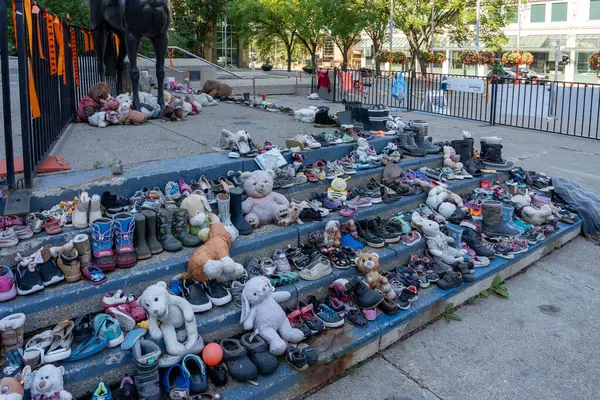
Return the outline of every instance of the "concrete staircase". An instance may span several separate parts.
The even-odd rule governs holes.
[[[278,370],[271,376],[257,378],[258,386],[231,382],[222,389],[210,388],[221,393],[224,399],[268,398],[272,397],[281,399],[297,397],[390,345],[440,315],[448,303],[460,304],[489,286],[495,275],[510,276],[576,236],[580,230],[580,223],[563,226],[543,242],[511,260],[495,259],[490,266],[476,271],[476,281],[448,291],[433,287],[419,291],[419,299],[410,309],[391,316],[381,315],[365,329],[355,328],[347,324],[343,328],[330,330],[309,340],[319,354],[319,364],[302,373],[290,368],[282,359]],[[139,263],[132,269],[111,271],[105,284],[96,287],[85,282],[58,284],[33,295],[21,297],[1,305],[0,316],[22,311],[27,315],[26,332],[31,333],[53,326],[61,320],[74,318],[85,313],[102,311],[100,303],[104,293],[120,289],[137,296],[149,285],[159,280],[169,281],[176,274],[186,270],[188,260],[194,249],[185,249],[177,253],[164,253]],[[127,197],[142,186],[163,187],[167,181],[182,177],[187,181],[205,175],[210,179],[225,175],[228,170],[250,171],[258,168],[252,159],[229,159],[223,152],[182,159],[147,163],[118,178],[112,177],[101,170],[76,172],[40,178],[35,182],[32,210],[48,208],[64,199],[71,198],[83,189],[95,194],[107,190]],[[66,389],[78,398],[88,394],[101,379],[113,385],[125,375],[134,373],[130,354],[117,347],[102,352],[96,356],[73,363],[64,363]],[[323,229],[328,220],[346,220],[336,213],[321,221],[286,227],[266,226],[235,242],[231,252],[233,258],[243,263],[247,256],[271,256],[275,248],[299,245],[305,241],[309,232]],[[222,339],[241,333],[240,309],[231,303],[196,316],[199,331],[206,342]],[[331,282],[340,277],[350,278],[360,273],[354,268],[344,270],[334,269],[333,273],[316,281],[300,281],[280,288],[292,293],[292,303],[312,295],[323,296]],[[1,262],[11,266],[17,251],[27,255],[46,243],[62,243],[81,231],[67,229],[57,236],[37,235],[13,248],[1,250]],[[408,211],[424,202],[426,194],[405,196],[394,204],[379,204],[359,211],[354,217],[358,219],[377,216],[390,217],[401,211]],[[378,250],[383,270],[390,270],[406,262],[411,254],[422,253],[426,244],[422,241],[411,247],[398,243]],[[329,181],[303,184],[280,192],[290,199],[303,200],[316,191],[326,191]],[[307,162],[323,159],[332,160],[347,154],[354,146],[346,144],[307,152]],[[507,173],[497,173],[474,179],[450,182],[449,188],[458,193],[466,193],[479,186],[480,179],[505,180]],[[404,168],[417,168],[421,166],[441,166],[442,155],[433,155],[421,158],[404,158],[400,165]],[[360,171],[348,181],[350,188],[366,183],[371,177],[380,180],[383,167]],[[390,138],[379,138],[371,141],[378,151],[386,145]]]

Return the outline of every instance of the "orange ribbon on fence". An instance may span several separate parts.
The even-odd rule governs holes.
[[[54,16],[53,21],[55,39],[58,44],[59,48],[58,63],[58,75],[62,76],[63,84],[66,84],[66,76],[65,53],[64,33],[63,29],[62,22],[57,16]]]
[[[115,42],[116,54],[117,58],[119,55],[120,41],[117,35],[114,35]]]
[[[15,47],[17,47],[18,41],[17,32],[16,13],[16,4],[15,0],[12,0],[12,7],[13,25],[15,41]]]
[[[57,65],[56,52],[54,32],[53,25],[53,18],[49,13],[44,11],[44,17],[46,21],[46,25],[48,41],[48,49],[50,65],[50,71],[51,75],[55,75],[57,72]]]
[[[570,85],[570,87],[573,87],[575,83],[573,82],[571,82]]]
[[[41,112],[39,104],[39,100],[37,94],[33,74],[32,64],[33,63],[29,62],[29,75],[28,79],[29,83],[28,87],[30,104],[32,116],[32,118],[37,118],[41,116]],[[30,0],[25,0],[24,3],[25,18],[26,20],[29,37],[29,58],[32,58],[33,39],[33,35],[32,6]]]
[[[41,36],[40,9],[35,2],[33,2],[32,9],[32,13],[36,15],[37,31],[37,36],[38,50],[39,56],[41,59],[45,59],[43,48],[43,44],[41,40]]]
[[[174,68],[173,62],[172,59],[174,56],[175,49],[172,49],[170,52],[168,49],[167,53],[169,58],[170,67],[173,68]]]
[[[81,31],[83,36],[84,44],[84,51],[89,51],[89,39],[88,35],[86,31]]]
[[[72,56],[73,73],[74,75],[76,88],[80,88],[80,81],[78,63],[77,49],[76,34],[75,28],[70,27],[70,32],[71,50]]]

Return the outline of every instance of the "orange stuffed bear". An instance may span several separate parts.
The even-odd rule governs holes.
[[[191,279],[202,282],[206,282],[210,279],[214,279],[220,282],[225,282],[235,280],[241,277],[246,272],[241,264],[235,262],[229,255],[229,251],[232,245],[232,238],[222,222],[214,222],[209,225],[208,241],[196,249],[188,263],[188,273],[184,274],[184,278]]]
[[[380,289],[385,296],[391,291],[391,286],[389,283],[388,279],[379,273],[379,256],[377,253],[363,252],[356,262],[358,270],[365,274],[367,285],[372,289]]]

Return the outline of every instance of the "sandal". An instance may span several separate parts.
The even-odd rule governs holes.
[[[353,325],[357,327],[364,328],[368,326],[368,322],[364,316],[359,310],[355,309],[350,309],[352,310],[347,311],[345,315],[345,319]]]
[[[89,282],[94,285],[98,285],[103,283],[107,281],[107,277],[104,274],[100,269],[94,266],[87,266],[82,271],[82,279]]]
[[[48,235],[54,235],[59,233],[63,231],[60,225],[61,224],[61,220],[56,218],[50,217],[43,223],[42,227]]]
[[[109,341],[107,338],[94,335],[87,338],[87,339],[80,343],[78,347],[71,351],[71,356],[63,360],[63,362],[72,362],[80,360],[89,357],[98,353],[107,347]]]
[[[132,317],[136,322],[140,322],[146,319],[147,319],[147,315],[145,309],[141,306],[137,304],[137,301],[132,301],[134,302],[129,303],[130,307],[130,314]]]

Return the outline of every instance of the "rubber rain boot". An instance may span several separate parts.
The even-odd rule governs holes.
[[[171,230],[172,226],[172,217],[170,211],[161,209],[157,213],[157,238],[163,249],[169,252],[173,252],[180,251],[183,247],[181,242],[174,237]]]
[[[142,210],[141,213],[145,218],[145,233],[146,243],[150,250],[153,255],[163,252],[163,248],[159,240],[158,242],[156,228],[157,230],[157,220],[156,213],[151,210]]]
[[[137,260],[136,250],[134,246],[134,240],[135,222],[133,214],[124,212],[116,214],[114,217],[115,235],[115,251],[116,249],[115,261],[118,268],[131,268],[136,264]]]
[[[197,236],[191,235],[188,231],[187,225],[188,219],[188,213],[186,209],[179,208],[171,209],[172,221],[172,231],[175,238],[180,241],[183,246],[188,247],[196,247],[200,245],[201,241]]]
[[[453,238],[455,241],[454,247],[459,250],[462,249],[462,240],[463,228],[460,227],[456,225],[448,223],[447,225],[449,236]]]
[[[136,372],[134,376],[134,380],[139,398],[147,400],[161,400],[162,396],[159,381],[160,380],[158,371],[159,365],[159,359],[161,355],[161,349],[153,342],[149,340],[139,339],[135,344],[132,350],[132,357]]]
[[[503,214],[502,203],[499,201],[488,200],[483,202],[483,226],[482,231],[483,235],[490,237],[496,237],[501,236],[506,237],[510,237],[519,235],[519,231],[508,227],[504,224],[502,214]]]
[[[240,188],[231,188],[229,193],[230,197],[230,218],[232,223],[241,235],[248,235],[252,233],[253,229],[251,225],[245,220],[242,210],[242,196],[243,190]]]
[[[522,234],[526,231],[521,227],[516,224],[513,219],[514,211],[515,209],[513,205],[505,203],[503,203],[502,210],[502,216],[504,224],[509,228],[515,230],[519,231],[520,234]]]
[[[137,254],[137,259],[142,260],[150,258],[152,255],[151,251],[146,242],[146,219],[144,215],[140,213],[134,213],[135,224],[135,228],[134,239],[135,247]]]
[[[220,221],[224,224],[227,230],[230,234],[232,238],[232,241],[235,241],[239,235],[239,231],[237,229],[233,224],[231,220],[230,205],[230,195],[222,193],[217,196],[217,201],[219,217]]]
[[[114,230],[114,220],[107,218],[100,218],[91,224],[92,228],[92,241],[93,263],[95,266],[104,271],[110,271],[114,270],[116,266],[114,256],[113,248]]]

